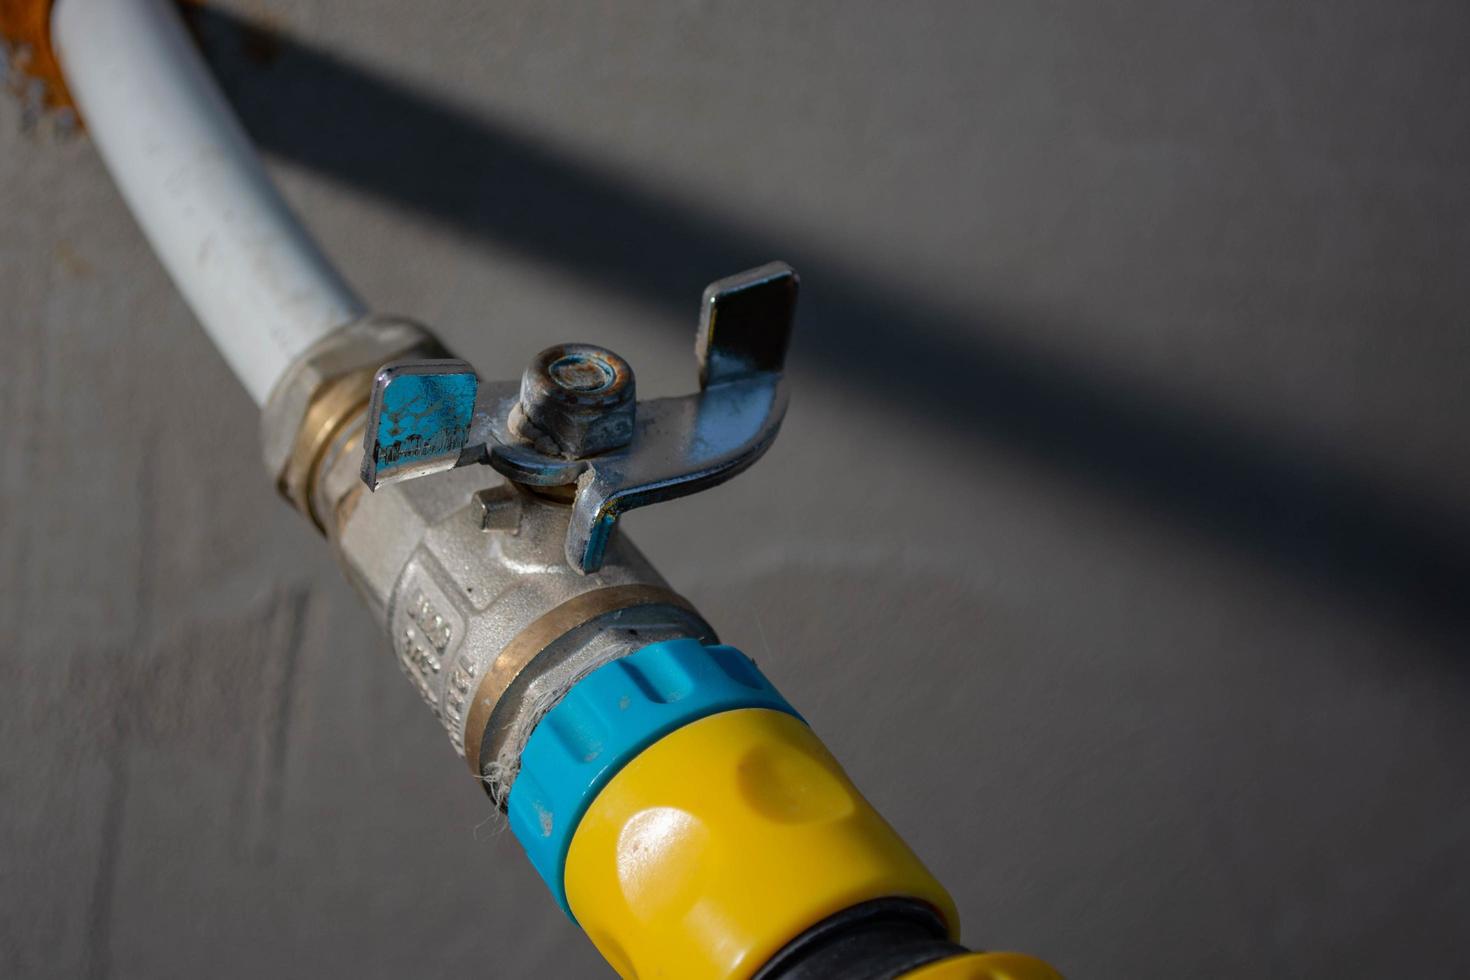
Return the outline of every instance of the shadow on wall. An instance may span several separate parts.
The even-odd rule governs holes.
[[[219,10],[199,9],[194,26],[248,130],[268,151],[355,188],[407,206],[461,232],[506,245],[673,314],[681,330],[706,282],[777,257],[791,261],[805,276],[796,355],[815,350],[832,376],[960,438],[1001,444],[1167,519],[1216,535],[1356,602],[1367,600],[1453,628],[1470,624],[1470,520],[1395,494],[1310,446],[1289,444],[1270,432],[1242,430],[1187,404],[1110,383],[1070,364],[991,338],[984,319],[857,273],[819,252],[806,252],[702,210],[697,203],[667,199],[632,187],[605,169],[547,148],[507,128],[438,103],[366,67]],[[933,365],[966,384],[933,384]]]

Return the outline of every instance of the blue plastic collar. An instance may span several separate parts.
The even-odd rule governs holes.
[[[563,882],[566,857],[576,826],[600,789],[643,749],[685,724],[723,711],[754,707],[775,709],[800,717],[743,653],[731,646],[704,646],[692,638],[655,643],[601,667],[579,681],[537,725],[529,739],[507,801],[510,827],[563,910],[571,918]]]

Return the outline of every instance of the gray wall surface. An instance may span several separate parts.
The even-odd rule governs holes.
[[[633,361],[645,392],[687,389],[698,292],[706,281],[779,256],[803,272],[792,412],[772,454],[729,486],[630,517],[628,531],[724,635],[756,657],[959,900],[970,944],[1040,953],[1075,978],[1470,976],[1470,75],[1470,7],[1449,3],[1331,2],[623,3],[238,0],[200,25],[212,58],[290,198],[375,307],[422,317],[487,373],[508,376],[555,339],[604,342]],[[274,494],[258,464],[255,411],[157,266],[85,138],[61,139],[0,101],[0,969],[3,977],[601,977],[606,968],[555,906],[397,667],[322,544]]]

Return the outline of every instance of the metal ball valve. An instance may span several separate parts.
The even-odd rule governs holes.
[[[481,383],[471,365],[461,360],[401,361],[384,367],[376,376],[369,411],[361,476],[370,488],[465,465],[485,463],[526,489],[576,488],[566,547],[567,562],[581,573],[597,571],[620,513],[630,509],[692,493],[730,478],[754,462],[774,440],[788,402],[782,375],[797,295],[798,277],[786,263],[773,263],[711,284],[704,293],[697,342],[701,390],[694,394],[635,403],[633,370],[613,352],[586,344],[559,345],[539,354],[520,381]]]

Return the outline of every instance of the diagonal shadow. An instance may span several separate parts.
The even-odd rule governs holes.
[[[296,39],[210,8],[196,12],[195,29],[248,129],[266,150],[360,190],[415,210],[466,234],[502,243],[676,316],[677,323],[692,315],[691,301],[708,281],[780,256],[805,273],[797,355],[818,359],[829,375],[959,438],[983,438],[1044,462],[1169,520],[1212,533],[1355,601],[1373,600],[1397,612],[1456,626],[1470,625],[1470,528],[1466,514],[1446,512],[1378,485],[1344,461],[1262,431],[1245,431],[1187,404],[1109,382],[1065,361],[1029,352],[987,334],[983,319],[859,274],[817,251],[808,253],[712,214],[698,205],[642,191],[595,164],[556,152],[508,128],[445,105],[379,73]],[[934,383],[935,366],[941,366],[946,384]]]

